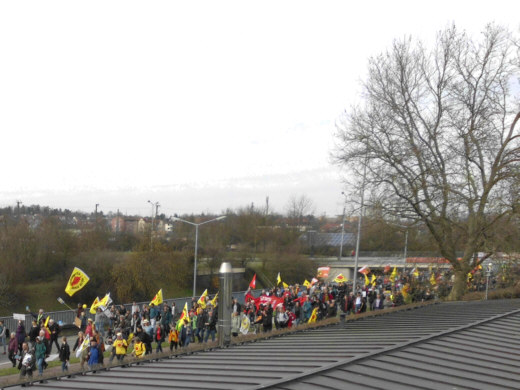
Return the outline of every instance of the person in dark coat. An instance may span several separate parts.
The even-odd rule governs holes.
[[[29,332],[29,336],[30,346],[33,349],[36,342],[36,339],[39,335],[40,330],[40,326],[38,325],[36,320],[33,320],[32,322],[32,326]]]
[[[207,342],[210,336],[213,342],[215,339],[217,322],[218,320],[218,313],[215,309],[211,308],[210,309],[208,313],[208,322],[206,322],[206,330],[204,342]]]
[[[265,308],[263,312],[263,320],[262,324],[264,332],[268,332],[272,331],[273,310],[271,304],[268,304]]]
[[[62,342],[59,349],[59,358],[62,363],[62,372],[64,372],[68,371],[68,365],[70,358],[70,348],[67,342],[67,339],[64,335],[62,338]]]
[[[58,342],[58,339],[60,331],[61,330],[59,325],[52,319],[49,320],[48,328],[50,332],[49,350],[48,351],[47,355],[50,355],[52,352],[52,347],[54,343],[59,351],[60,347],[60,346]]]
[[[26,333],[24,325],[22,320],[18,320],[18,325],[16,331],[16,337],[18,344],[18,350],[21,355],[22,352],[22,347],[26,337]],[[32,370],[31,372],[31,377],[32,375]]]
[[[152,339],[150,335],[146,332],[143,329],[142,325],[138,325],[137,327],[137,331],[135,335],[136,336],[145,344],[145,354],[151,354],[152,352]]]

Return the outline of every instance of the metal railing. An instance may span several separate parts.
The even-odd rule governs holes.
[[[61,324],[61,326],[73,326],[76,316],[76,310],[66,310],[62,311],[45,312],[45,315],[53,319],[57,323]],[[187,301],[189,307],[191,307],[192,296],[182,298],[164,299],[164,303],[167,303],[170,307],[174,301],[178,313],[182,312],[184,306]],[[4,325],[12,332],[16,332],[18,321],[11,316],[9,317],[0,317],[0,320],[4,320]],[[24,324],[26,333],[28,333],[30,329],[33,318],[34,319],[30,313],[25,313],[25,319]],[[233,295],[240,303],[244,303],[245,291],[241,291],[237,292],[234,292]],[[89,312],[89,308],[86,308],[86,317],[94,319],[94,315]],[[127,310],[131,310],[132,303],[123,304]],[[145,304],[149,304],[149,300],[144,302],[135,302],[141,307]],[[254,290],[255,293],[262,290]]]

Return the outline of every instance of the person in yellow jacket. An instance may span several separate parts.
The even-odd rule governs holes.
[[[176,351],[177,350],[179,335],[179,334],[174,325],[172,323],[170,326],[169,338],[168,338],[170,345],[170,353],[171,351],[172,353],[174,346]]]
[[[115,355],[118,361],[122,362],[126,354],[128,346],[127,341],[122,337],[122,333],[117,333],[116,338],[113,343],[113,351],[115,351]],[[111,363],[114,357],[114,353],[110,358]]]
[[[132,352],[132,356],[139,358],[143,358],[144,357],[146,352],[146,348],[145,344],[141,341],[139,337],[135,337],[134,340],[134,349]]]

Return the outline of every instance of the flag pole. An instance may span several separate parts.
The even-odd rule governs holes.
[[[60,304],[62,304],[66,306],[71,310],[75,310],[74,309],[67,305],[64,300],[60,297],[58,297],[57,300]]]

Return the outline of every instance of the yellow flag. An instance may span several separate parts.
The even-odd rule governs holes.
[[[282,282],[280,274],[280,271],[277,276],[277,285],[278,285]]]
[[[310,317],[308,321],[308,323],[312,323],[316,322],[317,318],[317,315],[318,307],[315,307],[312,312]]]
[[[99,307],[101,307],[103,311],[104,310],[108,307],[107,306],[111,304],[112,302],[112,298],[110,298],[110,293],[108,293],[102,298],[104,299],[100,300],[96,308]]]
[[[430,283],[433,287],[434,286],[437,284],[436,281],[435,276],[432,272],[430,279]]]
[[[371,281],[370,281],[373,287],[377,286],[376,285],[376,278],[375,274],[372,274]]]
[[[214,307],[216,306],[218,295],[218,291],[214,298],[210,301],[211,305]]]
[[[70,277],[66,287],[65,292],[70,296],[71,296],[84,287],[89,280],[89,277],[79,268],[75,267]]]
[[[311,284],[308,280],[305,280],[303,283],[304,286],[308,288],[312,285]]]
[[[334,282],[338,283],[345,282],[347,281],[346,277],[342,274],[341,273],[337,275],[337,276],[334,280]]]
[[[413,273],[413,274],[417,279],[419,276],[419,272],[417,268],[416,267]]]
[[[390,280],[393,282],[395,282],[397,275],[397,271],[395,266],[390,276]]]
[[[154,297],[150,303],[151,306],[152,302],[155,306],[161,305],[159,304],[163,303],[163,296],[162,289],[160,289],[156,295]]]
[[[370,280],[369,280],[367,275],[366,274],[364,275],[365,281],[365,286],[368,286],[370,284]]]
[[[288,288],[290,286],[284,282],[282,282],[282,284],[284,288]]]
[[[207,289],[202,293],[202,295],[201,296],[197,302],[203,309],[206,308],[206,298],[208,294]]]
[[[184,323],[184,321],[186,318],[188,322],[190,322],[190,318],[189,315],[187,302],[186,301],[183,310],[177,323],[176,328],[179,332],[180,331]]]
[[[92,314],[96,314],[96,310],[99,305],[100,300],[98,299],[100,298],[96,297],[92,305],[91,304],[90,313]]]

